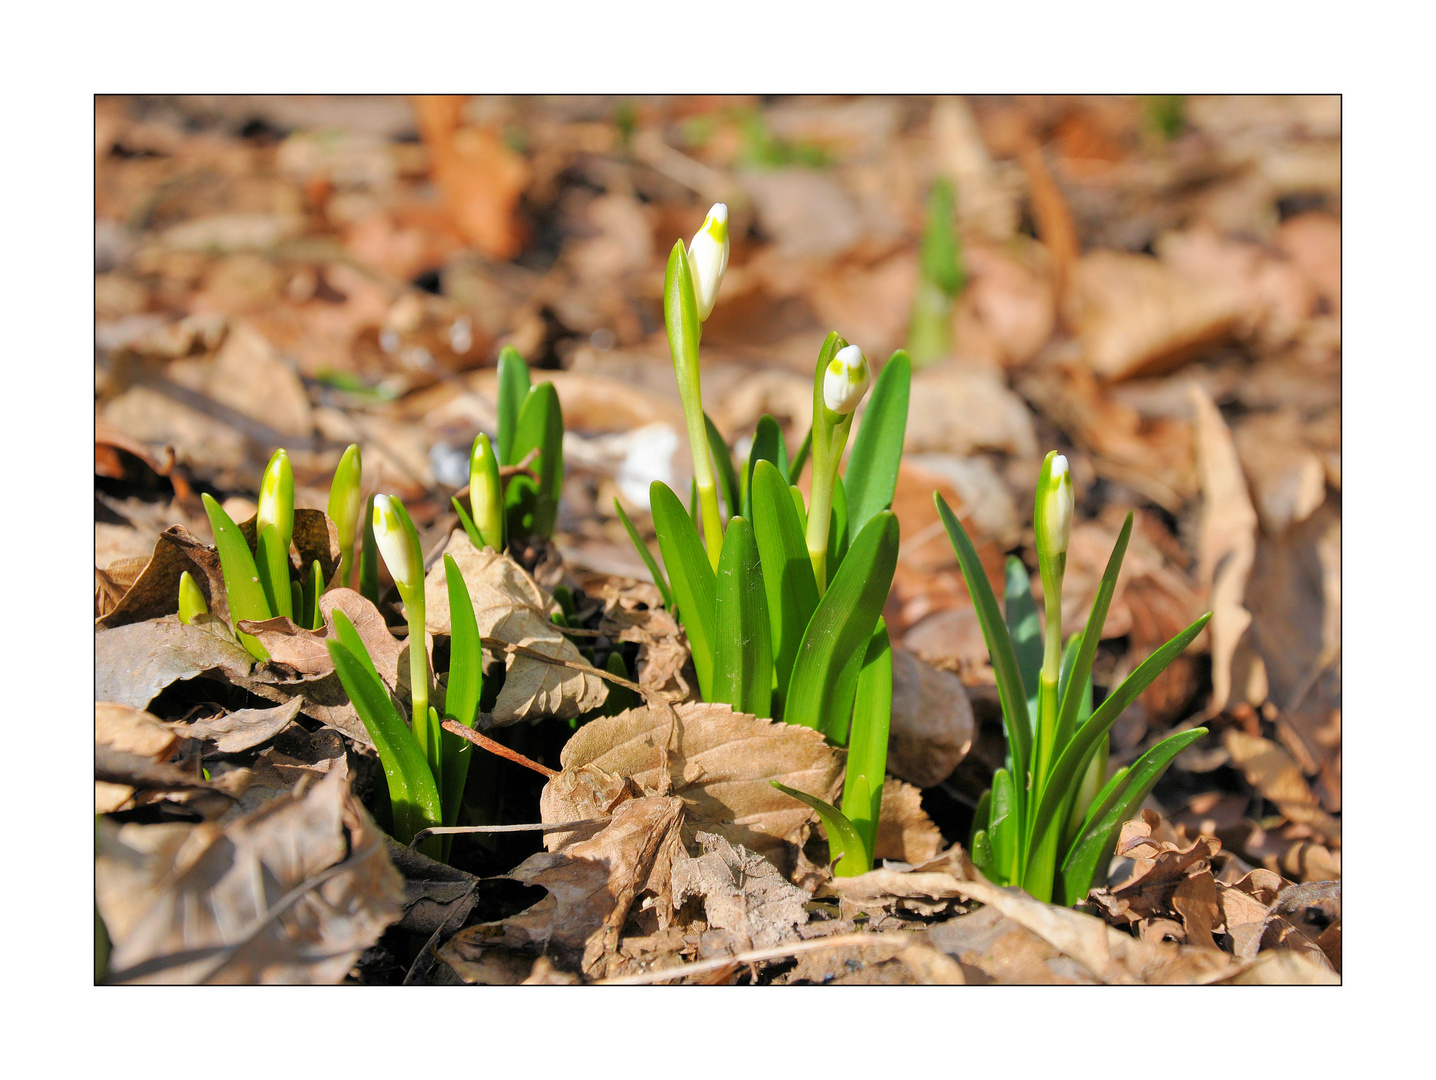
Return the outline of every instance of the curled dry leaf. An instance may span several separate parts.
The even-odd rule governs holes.
[[[96,867],[96,901],[112,938],[111,970],[114,981],[132,983],[338,983],[360,955],[400,914],[404,888],[385,852],[382,833],[349,790],[345,777],[337,774],[304,784],[224,826],[195,825],[183,836],[167,831],[162,844],[149,844],[146,832],[168,826],[128,826],[100,829]]]
[[[1305,826],[1318,836],[1339,846],[1341,838],[1341,822],[1322,810],[1308,783],[1290,754],[1280,745],[1233,728],[1223,732],[1223,743],[1230,755],[1233,763],[1245,773],[1247,780],[1291,822]]]
[[[453,557],[469,591],[481,637],[526,648],[561,661],[584,662],[576,648],[547,618],[553,605],[534,580],[512,558],[488,548],[478,551],[463,531],[455,531],[444,553]],[[548,716],[566,720],[592,710],[606,701],[607,687],[599,677],[530,655],[510,653],[506,656],[507,674],[492,713],[494,722],[501,725]],[[448,593],[443,559],[434,564],[425,581],[427,630],[434,635],[451,633]]]
[[[135,787],[120,780],[133,779],[138,782],[173,773],[172,780],[180,775],[177,770],[168,770],[165,766],[180,742],[179,736],[151,714],[132,706],[100,701],[95,706],[96,781],[95,786],[95,813],[100,814],[113,812],[127,805],[134,795]],[[184,773],[183,780],[192,781],[194,777]]]
[[[561,754],[562,773],[546,785],[540,801],[545,823],[587,819],[604,814],[603,800],[613,798],[611,787],[601,787],[597,797],[583,775],[631,780],[645,792],[670,792],[684,801],[688,825],[720,835],[769,859],[787,873],[793,868],[796,851],[806,837],[813,812],[771,786],[771,779],[830,801],[835,798],[842,782],[840,758],[817,731],[734,712],[729,705],[687,702],[671,708],[647,705],[583,725],[568,742]]]
[[[889,777],[884,783],[878,832],[876,842],[875,858],[895,860],[912,865],[919,865],[931,861],[943,847],[942,836],[921,805],[921,792],[917,787]]]
[[[615,641],[637,643],[636,671],[638,684],[651,693],[666,700],[680,701],[690,696],[693,688],[681,673],[691,654],[681,629],[669,610],[658,606],[661,601],[656,589],[646,583],[638,583],[637,589],[605,589],[605,609],[599,627],[600,632]],[[640,609],[634,592],[643,597],[648,606]]]
[[[1214,614],[1208,628],[1211,636],[1213,692],[1207,715],[1217,715],[1236,693],[1245,697],[1247,686],[1233,684],[1238,673],[1233,667],[1239,647],[1253,619],[1243,600],[1256,549],[1257,514],[1251,504],[1235,443],[1214,402],[1205,390],[1193,383],[1189,391],[1194,412],[1199,471],[1204,504],[1198,550],[1199,575],[1209,591],[1209,605]]]
[[[303,703],[302,699],[294,698],[289,703],[269,708],[243,709],[189,722],[172,722],[169,726],[172,731],[187,738],[207,740],[212,743],[215,751],[221,754],[235,754],[261,745],[281,733],[295,720]]]

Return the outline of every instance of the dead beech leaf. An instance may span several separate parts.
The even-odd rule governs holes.
[[[921,805],[921,791],[914,786],[892,778],[886,778],[884,783],[878,831],[875,848],[875,857],[900,861],[915,866],[931,861],[943,847],[942,836]]]
[[[1300,421],[1294,410],[1286,409],[1273,412],[1256,414],[1245,418],[1235,431],[1235,440],[1264,531],[1270,536],[1279,537],[1292,525],[1306,520],[1325,500],[1326,470],[1321,458],[1307,446],[1301,432]]]
[[[602,974],[616,958],[619,937],[632,905],[642,891],[655,895],[659,921],[665,925],[671,912],[671,874],[674,863],[685,855],[679,833],[684,815],[682,800],[663,795],[628,799],[613,811],[612,820],[594,836],[567,845],[562,851],[536,853],[506,877],[548,890],[549,895],[525,911],[502,921],[470,927],[451,938],[440,950],[440,957],[461,973],[480,963],[485,954],[497,951],[555,954],[588,975]]]
[[[680,701],[690,696],[692,689],[681,673],[691,654],[685,637],[672,613],[659,606],[657,590],[647,583],[640,583],[638,587],[653,595],[645,598],[652,601],[646,609],[637,607],[632,596],[624,591],[606,588],[605,609],[599,627],[599,631],[615,641],[638,643],[638,651],[636,659],[637,681],[644,689],[665,700]]]
[[[190,625],[182,624],[175,615],[98,630],[95,636],[95,699],[143,709],[169,684],[216,672],[232,681],[248,676],[255,662],[224,624],[212,617],[200,616]]]
[[[1235,966],[1231,957],[1217,950],[1138,940],[1108,925],[1102,920],[1073,909],[1042,903],[1018,888],[1000,888],[983,881],[963,881],[957,886],[962,894],[994,907],[1081,965],[1100,982],[1108,984],[1207,983],[1229,972]]]
[[[530,649],[558,660],[584,662],[579,651],[547,618],[553,602],[543,594],[536,582],[509,555],[476,549],[463,531],[454,532],[444,552],[453,557],[468,589],[481,636]],[[607,686],[597,676],[516,652],[506,655],[507,674],[492,713],[494,723],[501,725],[547,716],[566,720],[598,707],[607,699]],[[449,603],[443,559],[433,565],[425,581],[427,630],[432,634],[451,634]]]
[[[315,782],[307,782],[223,826],[197,826],[181,842],[188,851],[181,866],[178,844],[150,855],[125,842],[125,833],[101,830],[96,864],[97,902],[112,936],[111,970],[116,983],[324,984],[342,981],[361,951],[377,941],[384,928],[400,916],[403,885],[384,852],[383,835],[350,791],[344,776],[336,774]],[[109,909],[121,876],[133,887],[137,879],[147,887],[124,898],[128,911],[114,919]],[[169,857],[170,864],[138,873],[121,869]]]
[[[1276,743],[1230,728],[1223,733],[1223,743],[1231,756],[1232,762],[1245,773],[1247,780],[1291,822],[1306,826],[1319,836],[1340,845],[1341,822],[1322,810],[1308,783],[1290,754]]]
[[[151,714],[140,709],[110,702],[97,702],[95,708],[95,733],[97,772],[102,769],[114,777],[123,767],[122,762],[133,760],[135,765],[163,766],[173,754],[179,743],[179,736]],[[97,779],[95,785],[95,814],[110,813],[125,807],[135,795],[135,787],[116,779]],[[124,771],[134,774],[139,771],[132,768]]]
[[[1083,343],[1086,361],[1099,376],[1111,380],[1161,373],[1181,363],[1199,349],[1233,336],[1250,306],[1241,289],[1230,282],[1187,274],[1181,266],[1146,255],[1098,250],[1081,258],[1076,264],[1066,310]]]
[[[1216,948],[1213,931],[1222,928],[1211,864],[1222,846],[1212,837],[1198,837],[1185,847],[1151,836],[1160,819],[1149,810],[1143,810],[1143,820],[1124,823],[1116,853],[1136,859],[1136,872],[1119,888],[1104,887],[1092,890],[1086,902],[1115,926],[1136,926],[1144,939],[1157,940],[1168,935],[1190,944]],[[1176,930],[1170,934],[1164,927]]]
[[[682,859],[674,864],[672,874],[672,907],[678,911],[689,898],[700,899],[708,929],[728,932],[734,952],[757,948],[770,948],[795,935],[796,928],[807,923],[808,893],[788,882],[773,864],[753,852],[713,833],[699,832],[694,837],[703,853],[699,857]]]
[[[971,748],[975,730],[972,710],[966,690],[957,676],[935,668],[904,648],[893,649],[893,694],[887,771],[920,787],[932,787],[946,779]]]
[[[1214,613],[1208,628],[1212,643],[1212,696],[1207,715],[1214,716],[1225,708],[1235,691],[1245,693],[1246,686],[1234,686],[1234,661],[1238,647],[1252,622],[1252,615],[1242,603],[1255,555],[1257,517],[1251,503],[1234,440],[1208,392],[1193,383],[1189,392],[1195,416],[1196,441],[1203,502],[1201,531],[1198,547],[1199,576],[1209,592],[1209,606]]]
[[[763,856],[788,873],[794,864],[793,845],[801,846],[813,816],[812,810],[769,785],[770,778],[831,802],[840,788],[842,770],[838,754],[814,730],[734,712],[727,704],[685,703],[670,708],[643,706],[581,726],[560,754],[563,772],[546,785],[540,800],[544,823],[586,819],[603,814],[602,804],[576,793],[572,780],[584,767],[635,783],[645,792],[661,791],[671,784],[671,793],[684,801],[688,825],[718,834]],[[615,793],[606,789],[601,798],[613,799]],[[668,774],[662,774],[665,746]]]
[[[213,743],[215,751],[221,754],[235,754],[263,744],[276,736],[292,723],[300,711],[303,700],[297,697],[285,704],[269,708],[243,709],[189,722],[173,722],[167,726],[170,730],[187,738],[208,740]]]

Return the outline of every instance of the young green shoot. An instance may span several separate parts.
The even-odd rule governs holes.
[[[185,624],[191,624],[196,616],[209,613],[203,592],[188,571],[182,571],[180,578],[178,592],[178,609],[180,621]]]
[[[481,433],[476,437],[471,451],[469,481],[469,497],[472,515],[466,512],[456,496],[452,501],[467,535],[477,548],[491,547],[500,552],[504,551],[504,506],[498,458],[486,434]]]
[[[334,472],[327,503],[327,514],[336,526],[341,554],[336,583],[337,587],[349,587],[353,569],[354,546],[363,505],[362,484],[362,465],[360,449],[357,444],[350,444],[344,452]]]
[[[256,531],[256,564],[269,608],[274,615],[293,618],[289,549],[292,537],[294,516],[294,483],[292,469],[285,449],[275,451],[265,471],[260,489],[255,527]]]

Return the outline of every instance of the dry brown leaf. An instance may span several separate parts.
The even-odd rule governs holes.
[[[816,731],[735,712],[728,705],[688,702],[671,707],[643,706],[581,726],[561,752],[563,772],[546,785],[540,802],[545,823],[580,820],[602,815],[617,792],[609,786],[596,796],[590,787],[580,787],[581,770],[635,783],[645,792],[670,792],[684,801],[688,826],[716,833],[767,858],[786,873],[794,866],[794,846],[801,847],[814,813],[809,808],[770,786],[770,778],[831,802],[840,788],[842,770],[839,756]],[[549,836],[551,846],[561,841],[558,835]]]
[[[1109,380],[1159,373],[1177,366],[1199,350],[1233,336],[1250,304],[1237,285],[1192,275],[1167,262],[1145,255],[1099,250],[1081,258],[1075,268],[1068,309],[1071,322],[1079,329],[1087,363],[1097,374]]]
[[[700,900],[708,929],[725,931],[731,936],[733,952],[757,948],[770,948],[795,935],[796,928],[807,923],[808,893],[788,882],[770,862],[740,845],[733,845],[722,836],[700,831],[694,837],[702,852],[698,857],[683,859],[674,864],[672,872],[672,906],[677,911],[690,899]]]
[[[277,736],[295,720],[303,703],[302,699],[295,698],[286,704],[268,708],[243,709],[189,722],[175,721],[168,726],[176,733],[192,739],[202,739],[212,742],[216,753],[233,754],[259,746]]]
[[[339,774],[304,784],[222,827],[199,825],[182,837],[169,833],[158,851],[127,842],[132,832],[101,830],[96,864],[97,902],[112,936],[111,968],[116,981],[134,983],[337,983],[346,975],[362,950],[377,941],[384,928],[400,916],[403,884],[384,853],[383,835],[348,789],[346,778]]]
[[[888,771],[920,787],[932,787],[946,779],[971,748],[975,730],[972,708],[960,679],[948,672],[938,670],[904,648],[893,649],[893,693],[888,752]]]
[[[1266,739],[1249,735],[1235,728],[1229,728],[1223,734],[1223,742],[1234,764],[1244,772],[1248,781],[1290,821],[1307,827],[1318,836],[1339,845],[1341,836],[1341,822],[1323,811],[1296,763],[1284,748]]]
[[[1066,908],[1042,903],[1018,888],[1001,888],[982,881],[964,881],[957,886],[962,894],[994,907],[1085,968],[1095,979],[1106,984],[1207,983],[1229,972],[1234,965],[1231,957],[1216,950],[1137,940],[1109,926],[1100,919]]]
[[[600,632],[618,642],[637,642],[636,673],[639,686],[665,700],[680,701],[692,695],[693,685],[681,674],[690,657],[690,651],[681,628],[671,613],[656,605],[660,602],[656,589],[646,583],[639,584],[652,595],[647,597],[650,606],[642,608],[635,607],[621,590],[604,596],[606,608],[599,626]]]
[[[459,932],[440,949],[440,957],[463,975],[476,974],[486,952],[555,953],[568,964],[590,975],[603,974],[616,957],[619,938],[634,902],[642,891],[653,894],[660,922],[666,925],[671,912],[671,876],[673,864],[685,855],[679,833],[684,815],[683,801],[673,797],[647,796],[625,800],[613,811],[612,820],[591,838],[570,843],[562,851],[534,854],[506,877],[548,890],[548,896],[526,910],[499,923],[483,924]]]
[[[946,361],[914,373],[912,380],[910,409],[904,441],[904,453],[945,452],[968,455],[980,450],[995,450],[1026,458],[1037,455],[1037,441],[1031,413],[1021,399],[1008,388],[1000,373],[989,369],[972,367],[957,361]]]
[[[171,683],[214,672],[232,681],[249,676],[255,660],[240,646],[227,626],[212,617],[200,616],[190,625],[182,624],[175,615],[99,630],[95,636],[95,698],[143,709]]]
[[[454,532],[444,552],[453,557],[467,586],[481,637],[527,648],[559,660],[584,663],[576,647],[548,620],[553,604],[533,579],[511,557],[488,548],[478,551],[463,531]],[[507,675],[492,712],[494,723],[501,725],[548,716],[565,720],[597,708],[607,699],[607,686],[597,676],[527,655],[509,653],[506,657]],[[443,560],[433,565],[425,581],[427,629],[433,634],[451,634],[449,603]]]
[[[487,255],[497,259],[510,259],[521,248],[522,234],[514,214],[519,200],[530,179],[530,170],[524,158],[508,147],[498,132],[486,128],[461,126],[463,96],[421,95],[412,99],[419,127],[430,153],[432,173],[458,232]]]
[[[1264,532],[1271,537],[1279,537],[1292,525],[1306,520],[1325,501],[1326,469],[1322,459],[1307,446],[1302,436],[1299,418],[1292,409],[1252,415],[1244,419],[1235,430],[1235,440]]]
[[[1143,810],[1143,820],[1125,823],[1115,852],[1134,859],[1136,863],[1133,876],[1118,888],[1105,887],[1093,890],[1086,901],[1115,926],[1136,926],[1145,940],[1160,940],[1164,937],[1209,948],[1217,947],[1212,933],[1222,927],[1211,863],[1221,849],[1220,842],[1210,837],[1199,837],[1185,847],[1151,836],[1159,821],[1151,810]]]
[[[1253,619],[1243,600],[1255,555],[1257,518],[1252,506],[1234,440],[1209,394],[1194,383],[1189,392],[1194,412],[1203,504],[1201,532],[1198,547],[1199,575],[1208,592],[1212,618],[1208,628],[1212,643],[1212,698],[1207,709],[1209,717],[1220,713],[1236,693],[1246,697],[1248,686],[1233,684],[1240,672],[1233,669],[1238,649]]]
[[[943,847],[942,836],[921,805],[921,792],[917,787],[889,777],[884,781],[879,824],[874,857],[899,861],[915,866],[930,862]]]
[[[923,939],[956,961],[968,984],[1031,985],[1074,984],[1091,985],[1098,981],[1085,969],[1039,936],[993,907],[982,907],[975,911],[936,923],[924,932]]]
[[[179,744],[179,736],[151,714],[135,707],[97,700],[95,708],[95,738],[98,766],[102,746],[110,758],[134,758],[136,764],[146,762],[153,766],[161,765],[171,757]],[[108,780],[97,780],[95,786],[95,814],[111,813],[127,805],[135,794],[135,786]]]

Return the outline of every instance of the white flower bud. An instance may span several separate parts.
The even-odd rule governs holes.
[[[714,203],[702,226],[689,245],[688,256],[692,273],[698,317],[700,321],[706,321],[713,309],[729,257],[728,210],[724,203]]]
[[[1064,455],[1057,454],[1052,459],[1047,492],[1044,519],[1044,542],[1048,555],[1055,556],[1066,552],[1069,544],[1074,507],[1073,487],[1067,460]]]
[[[389,495],[377,495],[374,503],[373,524],[376,543],[386,566],[405,599],[415,590],[423,587],[422,555],[419,549],[418,539],[402,507]]]
[[[834,413],[845,415],[852,413],[867,391],[872,381],[868,362],[858,346],[849,345],[838,352],[829,363],[824,374],[823,397],[825,405]]]
[[[274,454],[266,468],[261,484],[257,508],[256,530],[261,531],[269,525],[275,525],[285,545],[292,535],[294,511],[294,484],[292,468],[285,450],[279,449]]]

